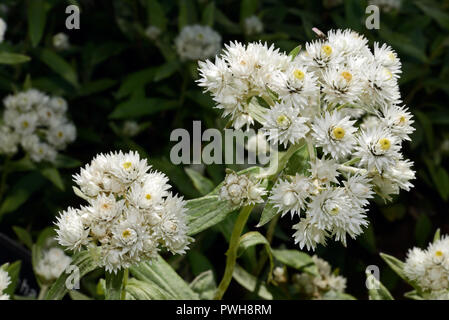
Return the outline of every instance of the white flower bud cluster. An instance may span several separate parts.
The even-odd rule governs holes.
[[[43,251],[42,256],[38,261],[35,270],[36,274],[44,281],[50,283],[56,280],[66,269],[70,264],[72,260],[71,257],[67,256],[62,249],[55,247]]]
[[[180,58],[185,61],[191,60],[194,61],[211,57],[218,53],[221,48],[221,35],[208,26],[196,25],[192,25],[190,26],[185,26],[175,40],[175,44],[177,52]]]
[[[293,214],[304,215],[298,224],[293,227],[297,230],[294,236],[300,247],[315,248],[318,243],[324,244],[327,237],[333,237],[345,245],[347,233],[353,238],[362,233],[362,227],[367,225],[366,214],[368,200],[374,192],[388,201],[402,189],[409,191],[415,176],[411,162],[405,159],[401,151],[403,141],[409,140],[414,130],[412,117],[407,108],[402,106],[398,82],[401,71],[401,63],[395,51],[387,45],[375,43],[372,52],[365,37],[351,30],[331,30],[327,35],[320,33],[320,39],[306,44],[304,50],[290,56],[271,46],[259,43],[241,44],[237,42],[226,45],[226,50],[212,62],[208,60],[199,64],[200,77],[198,84],[212,95],[219,109],[223,109],[223,116],[229,116],[234,128],[239,129],[246,125],[250,126],[257,120],[262,126],[261,130],[273,146],[298,147],[307,143],[310,157],[310,169],[305,174],[281,178],[272,190],[270,199],[283,214],[289,211]]]
[[[404,266],[403,271],[407,278],[415,283],[424,291],[424,295],[430,295],[434,298],[445,299],[449,299],[449,236],[445,236],[440,239],[428,245],[427,249],[423,250],[416,247],[409,250]]]
[[[263,24],[259,17],[258,17],[254,15],[249,17],[244,20],[244,30],[247,35],[255,35],[259,34],[263,32]]]
[[[3,101],[5,108],[3,115],[3,124],[0,124],[0,154],[15,155],[19,150],[19,144],[35,163],[43,161],[54,162],[57,156],[58,151],[63,150],[76,139],[76,128],[72,122],[67,118],[67,102],[61,97],[50,97],[36,89],[29,89],[29,90],[12,95],[7,96]]]
[[[5,294],[4,291],[8,287],[11,282],[11,280],[8,273],[5,270],[1,269],[0,270],[0,300],[8,300],[10,299],[9,295]]]
[[[148,172],[151,166],[135,152],[120,153],[98,154],[91,163],[82,168],[80,174],[74,175],[74,181],[78,184],[80,195],[88,201],[89,205],[79,209],[69,208],[60,215],[57,222],[57,239],[61,245],[73,250],[79,250],[84,247],[97,250],[100,258],[99,264],[109,271],[115,272],[122,268],[128,268],[142,260],[150,260],[156,256],[161,246],[176,254],[183,254],[193,240],[187,233],[185,201],[171,193],[167,177],[162,173],[155,171]]]
[[[295,274],[292,278],[300,293],[311,299],[320,299],[329,291],[344,293],[347,281],[345,277],[333,274],[330,264],[326,261],[314,255],[312,258],[318,270],[318,275],[312,275],[307,273]]]
[[[58,50],[66,50],[70,48],[70,44],[68,35],[62,32],[55,34],[52,39],[53,43],[53,46]]]
[[[232,172],[227,174],[225,178],[224,183],[220,190],[220,198],[231,202],[235,205],[241,206],[250,205],[263,202],[262,196],[266,193],[265,189],[258,184],[251,180],[247,175],[243,174],[239,175],[234,172]]]

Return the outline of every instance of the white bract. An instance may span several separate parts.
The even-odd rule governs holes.
[[[72,122],[67,118],[67,102],[61,97],[50,97],[34,88],[29,90],[12,95],[7,96],[3,101],[5,108],[3,115],[3,124],[0,124],[0,154],[13,155],[19,151],[19,145],[27,153],[34,162],[39,162],[43,161],[54,162],[59,151],[66,149],[67,145],[75,141],[76,137],[76,128]]]
[[[412,162],[404,158],[401,150],[403,141],[411,139],[413,119],[406,106],[402,105],[398,82],[401,72],[401,63],[395,51],[386,44],[374,43],[374,51],[369,48],[367,38],[351,30],[332,30],[319,39],[305,44],[304,49],[293,51],[290,56],[272,46],[258,42],[245,45],[238,42],[232,42],[225,46],[225,50],[212,61],[199,62],[200,79],[197,84],[211,94],[217,107],[236,129],[257,123],[261,125],[261,131],[272,145],[296,150],[302,147],[308,154],[308,163],[296,173],[286,174],[281,168],[276,172],[281,174],[268,196],[269,202],[283,215],[288,212],[301,218],[294,226],[294,238],[301,248],[315,249],[317,244],[324,244],[330,236],[346,245],[348,236],[354,238],[362,233],[367,224],[367,206],[374,193],[387,200],[402,189],[407,191],[413,186],[410,181],[415,178]],[[241,190],[235,187],[235,193],[239,195]]]
[[[415,248],[409,250],[403,269],[404,273],[409,280],[417,284],[423,291],[423,295],[430,295],[430,299],[449,299],[449,236],[445,236],[431,244],[424,250],[415,247]]]
[[[52,282],[56,280],[66,269],[70,264],[72,260],[69,256],[66,255],[62,249],[55,247],[44,251],[35,268],[37,275],[47,282]]]
[[[5,294],[4,291],[8,287],[11,282],[8,272],[0,268],[0,300],[9,300],[9,295]]]
[[[77,209],[69,208],[61,213],[56,224],[59,244],[73,250],[79,250],[83,248],[94,250],[99,256],[99,265],[104,266],[107,271],[115,272],[122,268],[128,268],[142,260],[151,260],[156,256],[161,246],[175,254],[184,254],[193,239],[187,235],[185,200],[172,194],[169,190],[168,178],[162,173],[155,171],[149,171],[151,166],[135,152],[99,154],[74,177],[83,198],[88,199],[88,206]]]
[[[207,26],[195,25],[185,26],[175,40],[176,51],[182,60],[192,60],[194,61],[208,58],[217,54],[221,47],[221,36],[214,30]]]

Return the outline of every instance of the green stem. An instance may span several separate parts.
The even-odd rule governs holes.
[[[312,145],[311,141],[307,140],[307,145],[309,156],[311,162],[315,162],[316,158],[315,150],[313,144]]]
[[[50,287],[46,285],[42,285],[38,296],[37,300],[44,300],[47,292],[49,288]]]
[[[280,213],[271,220],[266,234],[266,238],[269,244],[271,244],[273,238],[277,223],[280,217]],[[255,274],[257,278],[258,277],[262,271],[268,258],[266,251],[263,251],[260,259],[255,270]]]
[[[255,205],[250,205],[242,208],[239,214],[235,223],[233,231],[231,235],[228,251],[225,253],[227,254],[225,271],[222,279],[216,291],[214,299],[217,300],[221,300],[223,297],[232,279],[232,276],[236,262],[237,256],[237,252],[240,238],[249,216],[254,206]]]

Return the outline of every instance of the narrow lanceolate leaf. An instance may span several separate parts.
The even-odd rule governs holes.
[[[106,285],[105,296],[106,300],[121,300],[123,289],[124,291],[123,281],[125,274],[124,268],[120,270],[115,273],[107,272],[106,273]]]
[[[224,200],[220,200],[218,196],[214,195],[211,195],[187,201],[186,208],[187,206],[187,222],[189,230],[187,234],[194,235],[208,228],[217,224],[225,219],[229,213],[234,211],[239,208],[233,205],[228,201]]]
[[[208,270],[200,274],[191,282],[190,286],[192,290],[198,294],[200,299],[205,300],[209,300],[213,299],[217,287],[212,270]]]
[[[46,22],[46,6],[44,0],[28,0],[27,3],[28,30],[31,41],[33,47],[36,47],[39,43],[43,35],[44,30]]]
[[[439,227],[435,233],[433,240],[434,243],[440,240],[440,230]]]
[[[198,172],[192,169],[188,168],[185,169],[187,175],[188,175],[195,187],[202,195],[206,195],[214,189],[214,185],[212,181],[208,179],[203,176]]]
[[[274,264],[273,261],[273,257],[270,244],[266,238],[260,233],[255,231],[251,232],[249,232],[241,236],[239,243],[237,255],[239,258],[243,253],[244,251],[253,246],[260,245],[260,244],[264,245],[268,255],[270,263],[270,266],[269,279],[271,279]]]
[[[23,63],[30,61],[30,57],[20,54],[5,52],[0,52],[0,64],[9,64],[11,65]]]
[[[29,232],[26,230],[22,228],[17,226],[12,226],[13,230],[17,236],[20,241],[24,244],[31,250],[31,249],[33,245],[33,241],[31,236]]]
[[[260,227],[264,225],[273,219],[276,215],[280,214],[277,207],[276,209],[271,201],[267,202],[263,210],[258,224],[257,223],[257,227]]]
[[[139,280],[158,286],[167,292],[176,299],[193,300],[198,298],[198,296],[180,276],[176,272],[162,257],[158,256],[158,258],[151,262],[144,262],[130,268],[132,275]]]
[[[290,52],[288,55],[293,59],[291,60],[294,60],[301,50],[302,46],[300,45],[299,45],[292,50]]]
[[[64,272],[56,281],[51,287],[47,293],[46,300],[61,300],[65,295],[68,291],[67,284],[70,287],[80,280],[83,276],[92,271],[96,269],[98,265],[93,258],[92,253],[85,251],[77,253],[72,257],[72,261],[71,265],[68,270],[72,270],[72,272]]]
[[[391,294],[385,286],[370,273],[368,271],[366,275],[367,276],[366,285],[367,283],[369,298],[371,300],[394,300],[394,299]]]
[[[38,52],[38,56],[41,61],[45,63],[48,67],[58,74],[64,79],[77,88],[79,86],[78,81],[78,77],[76,72],[74,68],[66,61],[62,57],[50,50],[46,49],[43,49]]]
[[[308,254],[296,250],[280,249],[277,250],[273,249],[272,252],[274,257],[282,263],[288,266],[296,269],[302,271],[316,275],[318,272],[317,268],[312,259]]]
[[[126,291],[126,300],[174,300],[176,299],[173,295],[154,283],[150,282],[141,281],[133,278],[128,281],[125,289]]]
[[[242,286],[249,291],[255,293],[260,297],[267,300],[272,300],[273,296],[264,283],[262,283],[254,276],[247,272],[247,271],[237,264],[236,263],[233,274],[233,278]]]
[[[40,171],[42,175],[50,181],[59,189],[63,191],[65,190],[65,187],[63,181],[59,172],[58,169],[51,167],[47,167],[49,168],[44,168]]]
[[[380,254],[381,258],[393,269],[393,271],[405,281],[409,283],[410,282],[408,278],[405,275],[403,270],[404,266],[404,262],[401,261],[394,257],[387,254],[381,253]]]

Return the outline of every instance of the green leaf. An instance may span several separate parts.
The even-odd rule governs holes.
[[[153,114],[161,111],[173,109],[179,106],[178,101],[173,100],[169,100],[157,98],[138,98],[129,100],[118,105],[115,109],[109,116],[109,118],[114,119],[126,119],[140,117]]]
[[[208,270],[212,270],[213,266],[209,260],[204,254],[197,250],[192,249],[188,252],[187,257],[189,261],[190,266],[192,270],[192,273],[196,276]]]
[[[210,2],[205,8],[202,15],[202,24],[205,25],[212,27],[214,23],[214,16],[215,8],[215,4],[214,2]]]
[[[31,250],[33,245],[33,241],[31,236],[29,232],[26,230],[18,226],[13,226],[12,228],[13,230],[16,234],[19,240],[24,244]]]
[[[180,12],[179,11],[178,24],[179,30],[182,30],[183,27],[194,24],[197,20],[196,9],[193,1],[191,0],[179,0]]]
[[[18,181],[11,189],[4,200],[0,208],[0,217],[4,214],[14,211],[20,207],[32,194],[41,188],[44,184],[44,180],[38,172],[32,172],[22,177]]]
[[[44,168],[40,171],[42,175],[50,181],[58,188],[63,191],[65,190],[65,187],[62,179],[58,170],[58,169],[51,167],[47,167],[49,168]]]
[[[149,284],[155,284],[171,295],[175,299],[182,299],[191,300],[198,299],[198,295],[192,291],[190,287],[162,257],[158,256],[152,263],[144,262],[130,268],[131,273],[138,279]]]
[[[129,298],[127,294],[127,299],[142,300],[174,300],[176,299],[173,295],[157,285],[152,282],[146,282],[138,280],[133,278],[129,280],[127,284],[125,289],[127,293],[131,296]]]
[[[438,228],[435,233],[433,240],[433,244],[434,243],[440,240],[441,235],[440,234],[440,228]]]
[[[180,66],[179,62],[176,60],[172,61],[170,61],[158,67],[157,68],[154,77],[153,81],[157,82],[167,78],[174,74],[179,68]]]
[[[413,291],[408,292],[404,294],[404,297],[414,300],[426,300],[418,294],[417,290],[413,290]]]
[[[156,67],[152,67],[144,69],[139,71],[129,74],[122,83],[118,91],[115,96],[118,100],[132,94],[135,91],[143,87],[148,83],[153,80],[157,69]]]
[[[92,252],[86,251],[82,251],[77,253],[72,257],[72,261],[71,265],[79,267],[79,274],[80,278],[81,278],[88,273],[98,268],[98,264],[96,262],[93,257]],[[66,281],[70,280],[71,274],[64,272],[56,281],[51,287],[47,293],[46,300],[60,300],[64,297],[68,290],[66,286]]]
[[[84,294],[83,294],[76,290],[70,290],[69,292],[69,296],[70,296],[72,300],[93,300],[93,299]]]
[[[117,81],[112,79],[106,78],[98,80],[89,82],[88,82],[83,85],[78,92],[77,95],[81,97],[88,96],[107,90],[114,86],[117,82]]]
[[[58,155],[54,164],[56,168],[61,168],[68,169],[77,168],[81,166],[82,165],[81,161],[78,160],[68,156],[62,154],[58,154]]]
[[[0,64],[7,64],[11,65],[24,63],[30,61],[30,57],[29,57],[25,55],[7,52],[0,52]]]
[[[435,185],[435,187],[439,193],[442,199],[446,201],[449,199],[449,175],[447,172],[443,167],[439,166],[436,169],[435,166],[430,158],[426,158],[425,161],[426,164],[430,173],[430,175]]]
[[[437,7],[431,6],[430,4],[424,3],[421,1],[414,1],[415,5],[419,7],[426,15],[431,17],[444,29],[449,30],[449,14],[448,14],[441,9]]]
[[[316,266],[312,259],[308,254],[301,252],[297,250],[281,249],[272,249],[273,256],[279,261],[284,264],[295,269],[309,273],[315,275],[319,274]]]
[[[257,9],[258,9],[259,1],[257,0],[243,0],[242,2],[241,0],[240,15],[240,21],[242,22],[247,18],[255,14]]]
[[[195,187],[200,193],[201,195],[205,195],[212,191],[214,188],[214,183],[210,180],[202,176],[201,174],[194,170],[189,168],[185,168],[186,174],[189,176],[193,183]]]
[[[410,280],[406,277],[403,271],[404,266],[404,262],[403,262],[392,256],[387,254],[381,253],[380,254],[381,258],[385,261],[396,274],[406,282],[411,284]]]
[[[148,25],[152,25],[158,27],[163,32],[166,28],[167,23],[167,19],[164,11],[163,8],[157,0],[148,0],[146,1],[147,7]]]
[[[225,219],[228,214],[238,209],[238,206],[233,205],[228,201],[224,200],[220,200],[218,196],[213,195],[210,195],[187,201],[186,207],[187,209],[187,222],[189,230],[187,234],[194,235],[208,228],[217,224]]]
[[[274,203],[268,201],[265,206],[262,212],[259,222],[256,227],[260,227],[264,225],[273,219],[276,215],[280,214],[280,213],[277,208],[274,207]]]
[[[33,47],[36,47],[39,43],[43,35],[46,22],[46,5],[44,0],[28,0],[27,3],[28,28],[28,31],[31,41]]]
[[[369,272],[366,273],[367,278],[367,282],[370,281],[370,285],[368,289],[369,299],[372,300],[394,300],[394,299],[391,294],[386,287]],[[373,289],[377,287],[379,288],[377,289]]]
[[[79,86],[78,81],[78,77],[75,69],[59,55],[48,49],[42,49],[37,54],[40,60],[45,63],[48,67],[58,74],[64,79],[77,88]]]
[[[274,268],[273,256],[270,244],[266,238],[260,233],[256,231],[252,231],[240,236],[237,254],[238,258],[249,248],[260,244],[264,245],[270,262],[270,267],[268,279],[271,280],[273,268]]]
[[[110,272],[106,272],[106,276],[105,280],[106,284],[105,297],[106,300],[121,300],[122,298],[122,293],[124,289],[123,285],[123,281],[125,274],[125,269],[121,269],[115,273]]]
[[[212,270],[207,271],[203,272],[196,277],[190,284],[190,288],[195,292],[196,292],[201,300],[213,300],[214,296],[217,287]]]
[[[274,295],[268,290],[267,286],[236,263],[233,274],[233,278],[242,286],[247,289],[247,290],[256,294],[260,297],[266,300],[272,300]]]
[[[19,278],[21,266],[21,261],[17,261],[11,264],[8,263],[1,266],[1,270],[2,269],[8,273],[11,282],[5,290],[3,290],[3,293],[8,295],[12,297],[13,296],[17,286],[19,282]]]
[[[300,45],[299,45],[294,48],[294,49],[290,51],[288,55],[292,58],[293,61],[297,56],[301,50],[302,46]]]

